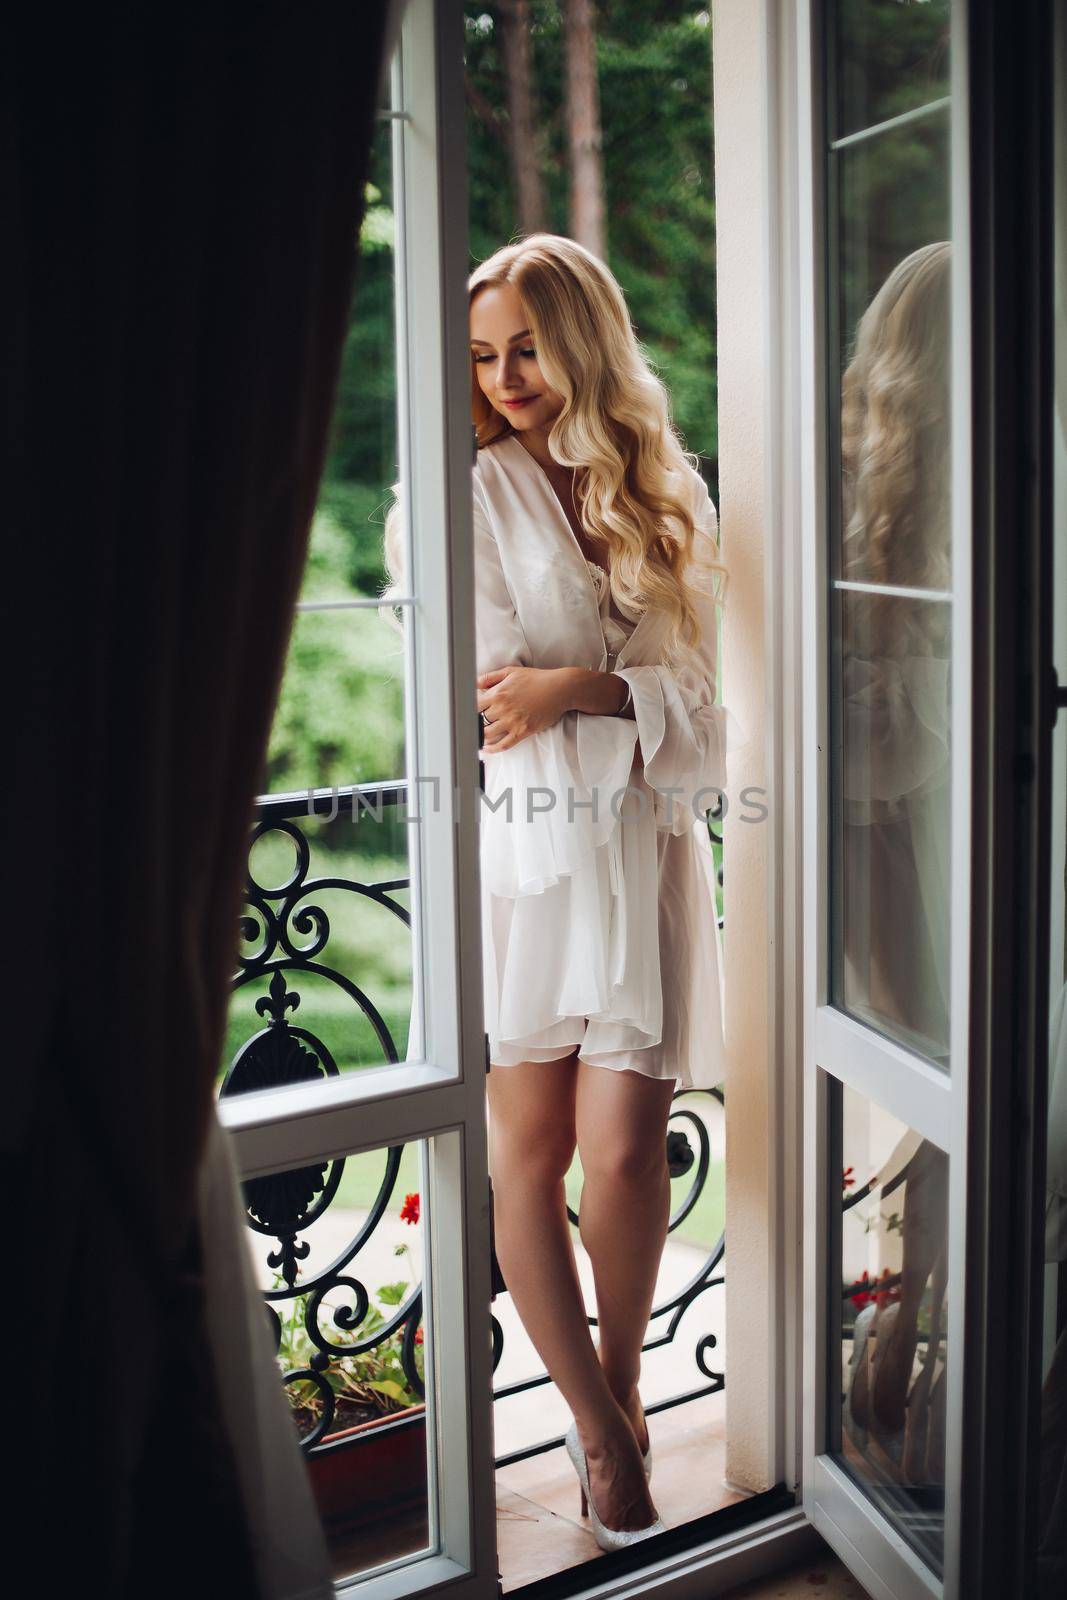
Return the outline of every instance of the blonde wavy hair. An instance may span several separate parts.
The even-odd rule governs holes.
[[[713,598],[724,601],[729,577],[724,563],[699,548],[691,509],[693,454],[686,451],[671,418],[667,393],[635,336],[621,288],[607,267],[584,247],[565,237],[540,232],[501,248],[477,267],[468,280],[469,302],[488,287],[511,283],[521,299],[545,381],[564,401],[547,437],[553,460],[574,470],[574,500],[585,535],[602,545],[610,570],[610,589],[622,613],[635,616],[651,606],[664,614],[663,658],[673,665],[696,655],[702,632],[690,584],[718,581]],[[472,420],[479,450],[515,431],[483,394],[471,359]],[[402,583],[399,519],[389,516],[386,529],[386,565],[397,586]]]
[[[858,323],[852,358],[843,376],[841,426],[843,547],[841,577],[869,582],[948,590],[951,582],[949,337],[950,333],[950,244],[936,241],[911,253],[894,268]],[[871,605],[865,618],[866,649],[877,654],[898,654],[915,646],[920,628],[927,648],[938,648],[948,612],[890,595]]]

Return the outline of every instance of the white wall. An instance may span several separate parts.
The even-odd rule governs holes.
[[[741,804],[740,793],[749,784],[767,791],[765,662],[764,187],[765,142],[761,37],[763,7],[754,0],[714,0],[713,13],[720,497],[723,555],[732,576],[723,616],[723,701],[736,713],[750,741],[730,757],[728,810],[724,830],[724,914],[727,1065],[726,1102],[726,1323],[727,1478],[738,1487],[759,1492],[773,1481],[772,1316],[775,1304],[771,1247],[772,1179],[769,1169],[769,1089],[772,1041],[768,893],[769,824],[741,821],[753,808]]]

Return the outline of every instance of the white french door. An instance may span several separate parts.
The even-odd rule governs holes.
[[[955,1592],[960,1395],[954,1358],[967,1257],[965,1136],[967,1079],[971,667],[966,91],[963,7],[939,0],[918,7],[829,0],[809,11],[800,49],[811,133],[811,212],[808,217],[812,322],[805,402],[813,421],[805,519],[805,948],[809,956],[804,1010],[805,1236],[804,1426],[806,1510],[869,1591],[882,1600],[917,1600]]]
[[[803,1473],[807,1514],[871,1594],[881,1600],[1017,1594],[1033,1492],[1024,1449],[1036,1394],[1037,1204],[1045,1198],[1037,1142],[1047,1020],[1048,554],[1046,312],[1047,57],[1052,47],[1049,7],[1026,5],[1014,19],[958,1],[824,0],[801,8],[798,41],[803,561],[804,1177]]]
[[[311,775],[309,796],[265,796],[260,805],[246,938],[260,941],[239,974],[237,998],[269,1022],[238,1051],[223,1089],[221,1116],[233,1135],[251,1221],[276,1281],[263,1285],[280,1331],[291,1387],[307,1398],[308,1446],[323,1438],[320,1506],[343,1517],[380,1497],[378,1515],[330,1540],[336,1575],[350,1593],[411,1596],[442,1586],[470,1600],[497,1594],[491,1424],[490,1254],[477,856],[478,763],[471,567],[469,377],[465,321],[466,231],[462,7],[447,0],[409,0],[379,122],[357,306],[395,329],[395,349],[366,350],[358,377],[371,402],[380,394],[384,463],[359,527],[382,525],[372,506],[398,468],[402,489],[407,585],[396,604],[403,636],[381,621],[372,584],[316,592],[298,607],[292,649],[352,649],[381,681],[373,715],[395,721],[396,771]],[[341,1445],[329,1436],[347,1373],[397,1396],[424,1393],[425,1412],[410,1404],[385,1452],[361,1450],[350,1490],[340,1489]],[[386,1004],[370,991],[361,961],[411,998],[411,1022],[406,1061]],[[394,810],[391,848],[373,837],[383,797]],[[405,1477],[384,1494],[382,1485],[402,1448]]]

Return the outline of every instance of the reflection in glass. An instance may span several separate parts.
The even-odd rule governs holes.
[[[950,246],[937,242],[918,247],[895,265],[858,319],[851,354],[842,377],[840,456],[841,460],[839,576],[845,580],[946,591],[951,583],[950,520]]]
[[[338,1579],[425,1550],[429,1547],[427,1371],[423,1294],[424,1230],[424,1147],[414,1143],[248,1180],[242,1187],[255,1273],[266,1302],[277,1347],[277,1359]]]
[[[949,662],[946,605],[845,591],[839,599],[841,662],[840,743],[835,750],[841,797],[837,867],[840,887],[834,997],[841,1006],[922,1054],[948,1066],[951,848]]]
[[[842,1174],[836,1255],[841,1273],[830,1325],[840,1327],[839,1358],[831,1339],[829,1447],[876,1505],[938,1573],[943,1559],[944,1514],[948,1252],[947,1243],[948,1158],[945,1153],[853,1090],[835,1082],[832,1092],[836,1155],[832,1171]]]
[[[949,245],[938,242],[913,251],[890,274],[861,319],[842,385],[838,573],[831,608],[833,653],[832,762],[835,836],[832,977],[834,1002],[946,1067],[949,1053],[951,682],[949,415]]]
[[[898,0],[841,0],[836,7],[836,58],[837,114],[835,137],[851,134],[894,117],[914,111],[948,94],[949,76],[950,0],[930,0],[924,4],[900,4]]]
[[[949,110],[947,106],[928,119],[879,134],[833,154],[837,195],[836,226],[838,231],[836,265],[842,349],[838,372],[843,370],[865,313],[899,265],[917,249],[950,238],[949,149]],[[947,297],[938,346],[944,348],[948,338]]]

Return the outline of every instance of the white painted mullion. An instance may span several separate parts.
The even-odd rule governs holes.
[[[362,1079],[372,1077],[379,1069],[348,1075],[319,1086],[321,1092],[310,1095],[286,1088],[232,1098],[219,1104],[220,1119],[230,1132],[240,1176],[245,1179],[429,1137],[439,1129],[451,1126],[462,1116],[465,1102],[453,1078],[422,1063],[386,1071],[389,1092],[377,1100],[349,1091]]]
[[[910,598],[933,602],[950,603],[954,600],[952,592],[909,586],[886,584],[854,580],[834,579],[833,586],[835,590],[864,593],[880,597],[889,597]]]
[[[836,152],[871,140],[915,123],[927,120],[948,109],[951,102],[947,95],[876,124],[870,125],[832,141],[830,148]]]
[[[951,1078],[941,1069],[917,1057],[897,1043],[874,1032],[872,1028],[831,1006],[818,1007],[815,1019],[816,1059],[820,1068],[948,1153],[952,1149],[953,1089]]]

